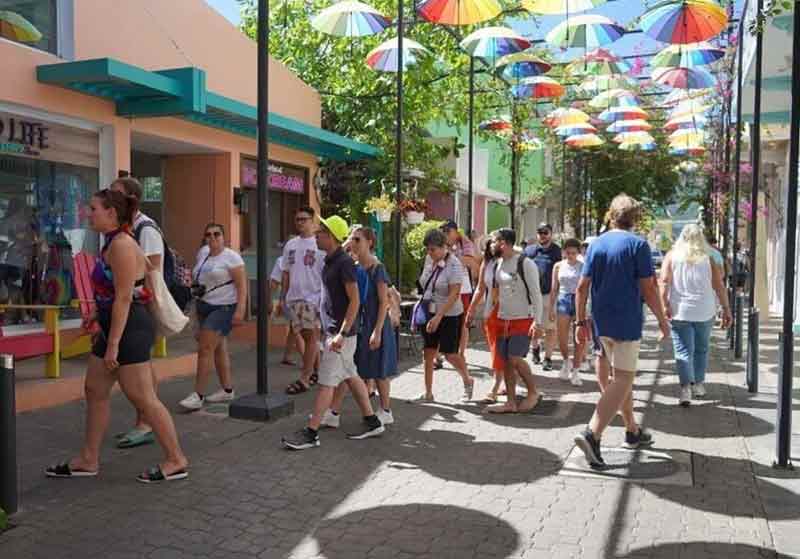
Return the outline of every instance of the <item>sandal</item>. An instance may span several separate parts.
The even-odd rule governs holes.
[[[319,380],[319,376],[317,372],[314,372],[310,377],[310,385],[312,386],[317,384]]]
[[[160,465],[158,465],[149,469],[145,472],[137,476],[136,480],[145,483],[158,483],[166,481],[174,481],[188,478],[188,473],[186,469],[182,469],[167,475],[162,472]]]
[[[298,379],[286,388],[286,393],[290,395],[295,395],[303,393],[309,391],[309,386],[307,386],[299,379]]]
[[[46,468],[45,473],[47,477],[60,478],[94,477],[98,475],[98,471],[87,470],[80,468],[71,468],[68,462],[66,462]]]
[[[153,431],[142,431],[134,428],[118,439],[117,448],[124,449],[155,443],[155,437]]]

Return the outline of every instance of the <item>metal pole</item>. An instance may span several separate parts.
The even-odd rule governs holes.
[[[733,305],[732,314],[734,318],[732,342],[735,358],[741,358],[741,351],[737,354],[736,349],[741,347],[741,341],[736,338],[742,332],[736,323],[738,316],[737,308],[739,301],[736,295],[738,291],[738,276],[737,265],[738,257],[737,253],[738,237],[740,177],[742,120],[743,48],[743,25],[741,23],[737,45],[738,53],[737,76],[737,93],[735,155],[735,173],[734,190],[732,202],[733,222],[732,242],[733,246],[732,265],[734,276],[734,296],[730,303]]]
[[[404,35],[404,0],[398,0],[398,16],[397,20],[398,38],[398,61],[396,101],[396,151],[395,172],[396,202],[399,208],[402,191],[402,174],[403,140],[402,128],[403,124],[403,93],[404,59],[403,43]],[[395,216],[394,241],[396,284],[401,286],[401,229],[402,225],[401,214],[399,210]]]
[[[562,143],[562,181],[561,204],[561,217],[560,221],[561,231],[563,235],[565,228],[566,195],[566,144]]]
[[[512,132],[512,136],[509,144],[511,148],[511,177],[510,208],[510,229],[515,230],[515,219],[517,199],[518,179],[518,175],[517,171],[518,163],[517,142],[516,138],[519,131],[517,126],[516,109],[516,103],[512,101],[511,110]]]
[[[16,416],[15,399],[14,356],[9,354],[1,354],[0,359],[0,508],[8,515],[16,513],[18,509],[18,477],[16,450]]]
[[[792,376],[794,367],[793,338],[795,274],[797,221],[798,159],[800,155],[800,31],[800,6],[795,6],[793,22],[795,31],[793,35],[792,83],[792,101],[790,131],[788,192],[786,208],[786,263],[784,290],[784,302],[782,332],[783,341],[782,348],[782,363],[778,394],[777,443],[777,461],[775,466],[783,468],[790,467],[792,399]]]
[[[758,208],[760,183],[761,137],[761,96],[762,74],[763,40],[763,30],[759,27],[756,34],[755,57],[755,70],[753,124],[751,132],[751,154],[752,176],[750,236],[750,266],[749,289],[749,322],[754,322],[755,328],[748,326],[748,357],[747,378],[748,392],[758,392],[758,350],[759,346],[758,309],[755,301],[756,281]],[[756,14],[761,14],[763,6],[763,0],[757,0]]]
[[[474,64],[475,58],[470,56],[469,83],[469,112],[468,167],[468,199],[467,222],[467,235],[470,234],[473,228],[473,187],[474,145]]]

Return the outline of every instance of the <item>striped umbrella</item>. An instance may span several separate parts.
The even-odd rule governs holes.
[[[546,73],[553,67],[549,63],[541,59],[532,53],[521,52],[517,52],[512,54],[508,54],[498,59],[495,63],[495,68],[502,71],[504,77],[508,79],[518,80],[524,78],[538,76]]]
[[[716,83],[716,78],[706,70],[699,68],[667,67],[665,68],[656,68],[651,75],[653,82],[670,87],[682,89],[703,89],[713,87]]]
[[[582,15],[563,22],[558,25],[547,34],[546,41],[552,45],[564,48],[578,47],[586,49],[591,49],[611,43],[617,40],[625,33],[625,29],[617,23],[606,17],[597,15]]]
[[[621,133],[647,131],[650,130],[654,127],[646,121],[641,119],[636,119],[632,120],[619,120],[612,123],[605,130],[610,133]]]
[[[637,132],[625,132],[617,134],[612,140],[616,143],[654,143],[655,139],[648,132],[642,131]]]
[[[564,143],[569,146],[575,148],[602,146],[605,142],[602,138],[595,134],[580,134],[571,136],[565,139]]]
[[[23,42],[36,43],[42,39],[42,34],[33,24],[21,15],[15,12],[2,10],[0,13],[0,36],[16,41]]]
[[[691,147],[672,147],[668,150],[670,155],[679,156],[687,156],[698,157],[704,155],[706,151],[706,148],[702,146],[693,146]]]
[[[597,132],[597,128],[589,123],[577,123],[573,124],[567,124],[559,126],[554,129],[554,134],[564,137],[585,134],[593,134]]]
[[[479,124],[479,129],[500,134],[511,134],[513,126],[509,118],[505,116],[501,116],[501,117],[490,119]]]
[[[605,3],[608,0],[521,0],[522,7],[531,13],[545,15],[568,15],[592,9]]]
[[[493,59],[525,50],[531,46],[531,42],[524,38],[513,30],[507,27],[494,26],[480,29],[470,34],[461,41],[460,47],[472,56],[487,59]]]
[[[638,142],[623,142],[618,145],[618,149],[625,151],[652,151],[656,149],[657,145],[655,142],[648,142],[644,143]]]
[[[712,0],[669,0],[657,4],[640,17],[640,25],[643,31],[651,37],[663,43],[678,44],[694,43],[706,40],[718,35],[727,26],[728,18],[725,9]]]
[[[418,13],[429,22],[450,25],[470,25],[484,22],[493,19],[501,13],[502,9],[496,0],[426,0],[417,7]]]
[[[511,91],[512,95],[517,98],[549,98],[562,96],[565,92],[565,88],[554,79],[543,76],[535,76],[528,78],[524,78],[517,84],[512,86]]]
[[[609,123],[621,120],[627,120],[646,119],[650,117],[644,110],[639,107],[632,106],[630,107],[613,107],[602,112],[598,117],[601,121]]]
[[[621,74],[612,74],[610,75],[594,75],[583,80],[579,86],[584,91],[592,93],[598,93],[610,90],[630,88],[634,87],[635,83],[629,78]]]
[[[706,123],[706,117],[702,115],[687,115],[668,120],[664,126],[665,131],[673,131],[681,129],[699,129],[704,127]]]
[[[573,108],[565,108],[558,108],[548,113],[543,120],[543,123],[551,128],[569,124],[585,123],[590,121],[591,117],[581,110]]]
[[[638,107],[639,103],[638,99],[632,92],[622,89],[612,89],[601,93],[592,98],[589,102],[589,106],[596,108],[629,107]]]
[[[706,42],[696,43],[669,45],[653,57],[650,63],[653,67],[679,67],[692,68],[710,64],[718,60],[724,56],[725,50],[713,46]]]
[[[706,89],[695,90],[675,89],[671,90],[664,99],[661,104],[670,106],[675,105],[688,100],[696,99],[700,99],[712,93],[713,89]]]
[[[353,0],[346,0],[336,3],[323,10],[318,14],[312,17],[310,22],[313,27],[319,31],[331,35],[347,37],[360,37],[378,33],[386,29],[390,24],[390,20],[369,5]]]
[[[697,100],[691,100],[693,101],[684,102],[678,105],[667,114],[668,119],[672,119],[687,116],[691,116],[702,115],[712,107],[709,105],[705,105],[701,102]]]
[[[573,73],[595,75],[625,74],[631,70],[631,65],[626,61],[621,59],[611,51],[603,48],[597,48],[577,58],[568,65],[568,69]]]
[[[677,129],[668,136],[670,143],[680,142],[682,144],[695,144],[702,145],[705,140],[705,134],[702,130],[688,129]]]
[[[372,70],[387,72],[398,72],[398,38],[394,37],[382,43],[372,50],[367,56],[365,62]],[[429,53],[427,49],[418,43],[408,38],[403,38],[403,63],[404,69],[417,63],[420,56]]]
[[[544,145],[542,141],[538,138],[532,134],[528,132],[523,132],[519,139],[517,143],[517,151],[537,151],[543,149]]]

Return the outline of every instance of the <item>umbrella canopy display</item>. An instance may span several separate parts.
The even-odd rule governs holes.
[[[653,82],[663,85],[681,89],[703,89],[713,87],[716,83],[716,78],[706,70],[699,68],[668,67],[666,68],[656,68],[651,75]]]
[[[605,0],[521,0],[522,7],[530,12],[535,14],[552,15],[573,14],[592,9],[607,2]]]
[[[517,84],[512,86],[511,91],[513,96],[519,98],[546,98],[559,97],[565,93],[565,88],[554,79],[543,76],[535,76],[528,78],[524,78]]]
[[[567,124],[559,126],[554,129],[554,133],[560,136],[571,136],[585,134],[592,134],[597,132],[597,128],[589,123],[577,123],[573,124]]]
[[[564,108],[563,107],[554,110],[547,114],[543,120],[544,124],[551,127],[556,127],[569,124],[584,123],[590,121],[591,117],[586,113],[578,109],[572,108]]]
[[[601,121],[610,123],[620,120],[628,120],[645,119],[649,118],[648,113],[639,107],[613,107],[602,112],[598,117]]]
[[[654,67],[679,67],[692,68],[710,64],[718,60],[724,56],[725,50],[713,46],[705,42],[697,43],[670,45],[655,55],[650,63]]]
[[[640,132],[625,132],[617,134],[612,140],[616,143],[654,143],[655,139],[647,132],[642,131]]]
[[[711,108],[709,105],[705,105],[698,100],[691,100],[686,102],[681,103],[678,105],[668,113],[668,118],[671,119],[687,116],[698,115],[702,115]]]
[[[502,9],[496,0],[426,0],[418,6],[417,11],[422,17],[430,22],[449,25],[468,25],[475,24],[490,20],[499,15]]]
[[[691,90],[679,89],[674,89],[666,96],[662,102],[662,105],[675,105],[691,99],[700,99],[713,92],[709,87],[708,89]]]
[[[29,21],[21,15],[15,12],[2,10],[0,13],[0,36],[17,41],[35,43],[42,39],[42,33]]]
[[[692,129],[678,129],[670,134],[668,138],[671,143],[679,142],[683,145],[694,144],[702,145],[705,139],[705,135],[704,132]]]
[[[681,129],[699,129],[705,126],[706,121],[706,117],[702,115],[687,115],[668,120],[664,126],[665,131],[673,131]]]
[[[655,150],[657,146],[655,142],[647,142],[643,143],[637,142],[623,142],[618,145],[618,149],[625,151],[651,151]]]
[[[353,0],[346,0],[336,3],[323,10],[318,14],[312,17],[310,22],[313,27],[319,31],[331,35],[347,37],[360,37],[378,33],[386,29],[390,24],[390,20],[369,5]]]
[[[706,153],[706,148],[702,146],[695,146],[686,148],[680,147],[671,147],[669,151],[669,155],[682,156],[701,156]]]
[[[622,89],[612,89],[604,92],[597,95],[589,101],[589,106],[596,108],[629,107],[638,107],[639,103],[637,98],[632,92]]]
[[[472,56],[477,57],[493,59],[522,51],[530,47],[531,43],[513,30],[506,27],[495,26],[480,29],[470,34],[461,41],[460,47]]]
[[[580,134],[571,136],[565,139],[564,143],[571,147],[577,148],[584,147],[593,147],[602,145],[606,142],[600,137],[595,134]]]
[[[501,134],[506,134],[511,133],[513,126],[509,118],[505,117],[500,117],[492,119],[479,123],[479,129],[493,132]]]
[[[547,73],[552,67],[552,65],[531,53],[521,52],[517,52],[512,54],[508,54],[498,59],[495,64],[495,68],[502,70],[503,76],[509,79],[518,80],[524,78],[538,76]]]
[[[711,38],[717,35],[726,27],[728,20],[726,11],[718,4],[711,0],[669,0],[656,5],[645,13],[640,19],[640,26],[647,35],[661,42],[673,44],[683,44],[700,42]]]
[[[572,73],[595,75],[625,74],[631,70],[631,65],[626,61],[621,59],[611,51],[603,48],[597,48],[577,58],[567,66]]]
[[[576,47],[591,49],[611,43],[619,39],[625,32],[623,27],[609,18],[597,15],[582,15],[567,20],[559,24],[547,34],[546,41],[553,45],[565,48]]]
[[[635,86],[633,80],[621,74],[613,74],[611,75],[594,75],[582,81],[579,87],[586,92],[597,93],[609,90],[630,88]]]
[[[368,66],[376,71],[391,72],[398,72],[398,38],[394,37],[382,43],[372,50],[367,56],[365,61]],[[403,61],[404,69],[409,66],[417,63],[419,57],[430,52],[420,44],[408,38],[404,38],[403,43]]]
[[[614,122],[607,127],[607,132],[612,133],[637,132],[650,130],[654,127],[646,121],[641,119],[636,119],[634,120],[619,120]]]

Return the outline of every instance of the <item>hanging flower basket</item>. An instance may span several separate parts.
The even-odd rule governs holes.
[[[392,217],[392,209],[378,209],[380,210],[375,210],[374,214],[375,214],[377,221],[383,223],[390,222]]]
[[[405,214],[405,221],[410,225],[417,225],[423,222],[425,218],[424,212],[416,211],[406,211]]]

